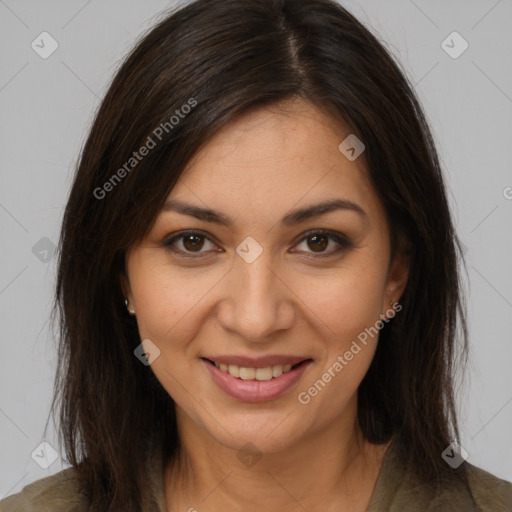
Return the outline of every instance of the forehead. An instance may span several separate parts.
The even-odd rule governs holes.
[[[283,104],[261,108],[240,116],[220,130],[191,160],[168,198],[194,200],[209,207],[239,215],[261,215],[263,211],[277,212],[285,211],[294,206],[308,205],[325,199],[344,198],[360,204],[370,216],[380,216],[384,212],[374,191],[369,183],[363,157],[350,161],[338,149],[339,144],[350,134],[348,130],[309,103],[295,100]]]

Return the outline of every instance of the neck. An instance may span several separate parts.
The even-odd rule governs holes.
[[[291,512],[299,509],[324,511],[337,510],[365,511],[370,501],[386,449],[390,445],[373,445],[364,439],[355,418],[349,424],[341,418],[328,428],[314,432],[300,442],[272,453],[256,454],[249,458],[243,457],[249,453],[221,445],[206,435],[193,421],[187,421],[186,428],[179,429],[181,446],[179,455],[167,466],[164,478],[167,507],[170,512],[195,509],[202,512],[221,510],[244,511],[261,511],[263,502],[267,511]]]

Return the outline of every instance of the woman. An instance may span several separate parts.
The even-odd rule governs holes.
[[[59,407],[62,439],[71,468],[34,483],[0,503],[2,511],[188,511],[249,510],[367,511],[402,510],[498,511],[512,508],[512,485],[466,462],[459,438],[453,388],[458,326],[464,351],[467,337],[457,258],[460,247],[452,223],[437,155],[425,118],[408,82],[380,43],[344,9],[330,0],[197,0],[162,20],[136,47],[119,70],[97,114],[80,161],[63,220],[56,299],[60,322],[60,358],[53,409]]]

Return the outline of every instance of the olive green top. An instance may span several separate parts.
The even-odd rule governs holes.
[[[394,448],[394,443],[391,443],[386,452],[367,512],[512,512],[512,484],[466,462],[469,476],[469,488],[454,481],[437,488],[417,480],[400,461]],[[87,501],[82,497],[74,480],[72,467],[27,485],[18,493],[0,501],[0,512],[87,512]],[[150,487],[153,501],[144,508],[144,512],[167,512],[164,493],[162,463],[161,458],[156,456],[151,459],[151,476]]]

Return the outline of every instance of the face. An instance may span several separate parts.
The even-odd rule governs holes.
[[[287,104],[288,109],[266,108],[244,115],[224,128],[194,157],[170,194],[148,237],[127,254],[125,292],[135,312],[140,335],[148,352],[160,350],[150,367],[175,402],[180,435],[193,430],[211,441],[236,449],[250,441],[265,453],[287,448],[341,422],[354,420],[358,387],[372,361],[383,316],[394,316],[389,303],[398,300],[406,284],[407,270],[400,260],[390,262],[390,237],[384,209],[367,180],[362,156],[350,162],[337,147],[349,134],[308,103],[297,101]]]

